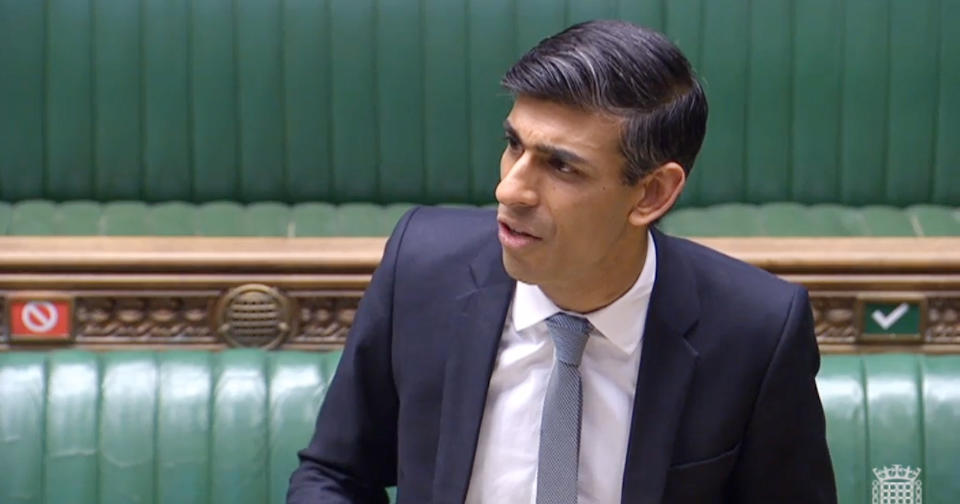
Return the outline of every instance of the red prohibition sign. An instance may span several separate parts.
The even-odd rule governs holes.
[[[54,304],[48,301],[31,301],[24,306],[21,315],[21,321],[25,327],[31,332],[40,334],[49,332],[56,327],[59,320],[59,313]]]
[[[10,333],[12,340],[36,341],[53,341],[68,340],[72,335],[71,324],[72,303],[70,299],[36,299],[8,298]]]

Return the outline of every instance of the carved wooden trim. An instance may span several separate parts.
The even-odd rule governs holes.
[[[960,346],[960,292],[955,295],[932,298],[929,303],[928,325],[926,331],[925,340],[930,343],[954,345]]]
[[[852,296],[836,296],[812,294],[810,299],[814,320],[815,331],[820,345],[852,344],[856,343],[858,334],[855,322],[856,312],[855,305],[856,298]]]
[[[210,322],[212,309],[218,297],[218,292],[201,292],[139,293],[133,292],[98,293],[90,295],[78,294],[75,302],[77,307],[74,316],[77,324],[76,343],[82,345],[135,345],[144,343],[161,345],[192,344],[218,344],[215,331]]]
[[[859,274],[960,273],[960,238],[818,238],[703,238],[695,241],[772,272],[780,274],[797,273],[854,273]]]
[[[23,271],[120,272],[203,272],[208,273],[231,272],[254,272],[260,274],[279,271],[305,273],[325,272],[338,273],[371,272],[379,262],[386,238],[276,238],[158,237],[0,237],[0,271],[7,272]]]
[[[72,347],[95,349],[136,348],[226,348],[234,346],[305,349],[328,349],[343,346],[361,297],[383,249],[385,238],[118,238],[0,238],[0,350]],[[818,341],[823,353],[906,351],[960,354],[960,238],[807,238],[801,239],[744,238],[696,240],[808,287]],[[11,335],[7,301],[26,293],[67,298],[72,302],[73,337],[43,345],[43,337],[18,340]],[[917,316],[916,333],[863,338],[864,324],[871,324],[868,307],[879,312],[874,320],[892,324],[900,302],[909,304],[904,316]]]

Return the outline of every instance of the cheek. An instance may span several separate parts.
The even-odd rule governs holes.
[[[626,214],[622,211],[621,206],[609,192],[600,190],[590,198],[581,198],[554,214],[557,230],[563,241],[570,252],[579,255],[590,255],[601,252],[610,242],[615,240],[626,219]]]

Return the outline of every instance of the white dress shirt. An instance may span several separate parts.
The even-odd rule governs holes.
[[[541,415],[548,382],[554,363],[554,346],[544,319],[561,311],[537,286],[518,282],[513,300],[507,315],[495,364],[490,381],[466,503],[471,504],[535,504]],[[621,489],[646,316],[655,278],[656,262],[655,243],[648,232],[648,250],[642,270],[635,283],[626,293],[605,308],[583,315],[593,324],[580,367],[582,379],[583,401],[578,490],[578,504],[612,504],[621,502]]]

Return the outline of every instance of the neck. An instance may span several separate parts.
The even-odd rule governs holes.
[[[636,282],[643,269],[648,248],[648,237],[645,231],[638,244],[615,257],[607,258],[603,265],[586,272],[583,277],[561,284],[541,284],[540,288],[552,302],[562,309],[578,313],[588,313],[606,307],[624,295]]]

